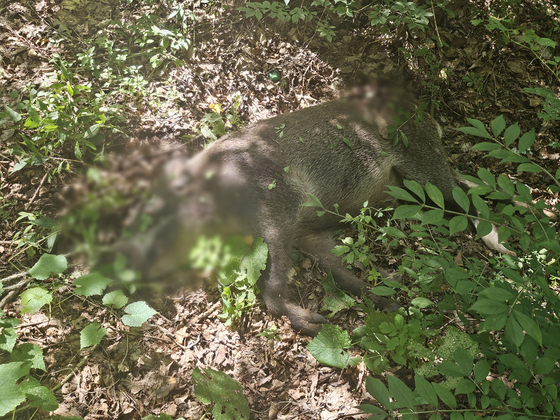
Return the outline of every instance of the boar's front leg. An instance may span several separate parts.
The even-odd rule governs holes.
[[[259,281],[259,286],[261,291],[261,295],[265,302],[268,310],[274,315],[279,317],[285,315],[290,320],[292,328],[310,336],[315,336],[321,329],[322,324],[328,322],[323,316],[312,312],[288,301],[287,285],[292,262],[290,257],[291,245],[291,241],[286,232],[278,232],[274,227],[270,227],[263,234],[263,238],[268,245],[269,255],[269,264],[268,268]],[[282,240],[278,237],[282,235]]]
[[[332,251],[336,244],[334,237],[333,232],[328,230],[311,234],[302,238],[298,241],[298,245],[313,255],[319,258],[321,268],[326,272],[331,271],[335,281],[340,288],[357,296],[361,296],[371,286],[357,278],[352,271],[343,266],[341,258],[334,255]],[[394,312],[399,309],[399,305],[391,300],[371,294],[369,296],[377,308],[383,311]]]

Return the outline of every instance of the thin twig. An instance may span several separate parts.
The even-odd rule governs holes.
[[[39,185],[35,191],[35,192],[31,199],[25,206],[25,210],[28,210],[31,205],[38,195],[38,194],[44,183],[48,175],[48,172],[46,172],[40,182]]]

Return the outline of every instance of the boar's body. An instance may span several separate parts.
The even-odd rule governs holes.
[[[326,270],[331,270],[337,282],[342,288],[359,295],[365,286],[330,252],[334,245],[331,232],[339,226],[339,217],[327,214],[318,218],[315,208],[301,206],[313,193],[328,210],[338,203],[340,213],[357,214],[367,200],[371,206],[382,207],[393,200],[385,192],[387,185],[401,185],[403,179],[412,179],[423,185],[428,182],[438,186],[448,203],[454,203],[451,190],[458,185],[453,172],[448,166],[440,141],[439,127],[429,116],[417,127],[412,120],[402,128],[409,140],[408,148],[401,143],[395,146],[385,133],[389,118],[372,107],[366,108],[359,100],[341,99],[262,121],[219,139],[193,158],[176,158],[167,164],[160,184],[160,192],[166,204],[166,218],[154,235],[153,245],[143,258],[143,271],[151,278],[155,278],[188,256],[189,250],[198,234],[225,234],[240,233],[263,237],[269,248],[269,265],[260,282],[262,296],[269,310],[277,316],[286,315],[294,328],[310,335],[317,333],[325,319],[288,301],[286,288],[291,264],[290,255],[292,247],[298,246],[319,257]],[[384,298],[375,301],[382,309],[395,310],[398,306]]]

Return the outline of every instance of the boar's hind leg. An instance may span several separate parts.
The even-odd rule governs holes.
[[[297,242],[300,246],[311,254],[319,258],[321,268],[326,272],[331,271],[336,282],[340,288],[349,292],[355,295],[360,296],[367,291],[369,285],[356,277],[353,272],[342,265],[341,258],[334,255],[331,251],[336,244],[332,231],[322,231],[302,238]],[[399,305],[388,299],[380,297],[376,295],[370,294],[369,297],[379,310],[393,312],[399,310]]]
[[[288,302],[287,297],[287,286],[290,269],[292,265],[290,254],[291,247],[288,241],[282,241],[277,239],[277,234],[268,234],[264,238],[268,245],[269,251],[269,267],[259,281],[260,291],[268,310],[274,315],[279,317],[283,315],[287,316],[291,323],[292,328],[310,336],[314,336],[320,331],[322,324],[328,322],[325,318],[318,314],[305,309],[295,304]]]

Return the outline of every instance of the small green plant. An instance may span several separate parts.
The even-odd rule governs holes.
[[[466,83],[468,87],[471,87],[475,89],[479,95],[483,95],[484,83],[483,79],[476,76],[474,72],[470,72],[470,73],[463,77],[462,80]]]

